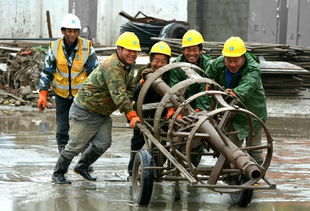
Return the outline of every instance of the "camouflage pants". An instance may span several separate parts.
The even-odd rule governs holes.
[[[75,102],[74,101],[69,112],[70,128],[69,135],[70,139],[64,150],[62,151],[62,155],[66,157],[67,159],[71,159],[85,149],[88,143],[89,147],[93,147],[97,152],[99,154],[103,154],[111,145],[112,139],[111,135],[112,127],[112,120],[109,116],[105,116],[99,115],[84,109]]]

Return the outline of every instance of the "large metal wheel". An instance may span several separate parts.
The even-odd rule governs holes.
[[[253,197],[254,191],[253,189],[246,189],[236,192],[230,193],[230,197],[234,205],[237,205],[241,207],[246,207],[251,201]],[[242,178],[238,179],[235,185],[240,185],[248,181],[247,180],[245,177],[240,177]]]
[[[133,201],[139,205],[143,206],[147,206],[149,203],[152,195],[153,185],[153,170],[144,168],[149,167],[152,165],[152,157],[147,149],[142,149],[136,153],[133,165],[132,180],[132,195]]]

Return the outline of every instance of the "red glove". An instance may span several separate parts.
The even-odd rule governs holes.
[[[39,98],[37,104],[39,110],[42,111],[46,108],[47,102],[47,96],[48,92],[45,90],[41,90],[39,96]]]
[[[184,115],[180,114],[177,116],[177,120],[182,119],[184,117],[182,116]]]
[[[166,119],[170,119],[171,115],[172,117],[175,112],[177,110],[174,108],[168,108],[167,110]]]
[[[196,112],[200,112],[202,111],[198,108],[196,108],[195,110]]]
[[[143,85],[145,82],[146,81],[142,78],[143,79],[140,79],[139,83]]]
[[[231,94],[233,97],[237,97],[233,90],[228,88],[229,89],[226,89],[230,95]]]
[[[130,122],[130,126],[131,128],[135,128],[136,127],[136,123],[138,122],[142,122],[141,121],[136,112],[137,111],[132,110],[126,114],[126,116]]]

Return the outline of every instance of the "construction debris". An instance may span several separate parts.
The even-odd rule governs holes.
[[[20,105],[31,105],[35,107],[38,95],[37,92],[39,83],[40,75],[44,67],[45,49],[39,48],[23,48],[17,53],[9,53],[8,56],[6,66],[2,65],[0,73],[0,103],[5,105],[12,104],[19,106]],[[53,100],[51,97],[48,107],[53,107]]]

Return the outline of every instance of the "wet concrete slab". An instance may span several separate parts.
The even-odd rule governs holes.
[[[119,115],[113,116],[113,142],[111,147],[94,165],[94,173],[97,177],[97,182],[88,182],[73,172],[73,167],[79,157],[73,160],[67,176],[72,181],[72,185],[56,185],[51,182],[51,175],[58,156],[55,138],[55,115],[53,109],[42,113],[35,109],[29,108],[0,107],[0,210],[10,211],[71,210],[172,210],[241,210],[238,206],[232,206],[229,195],[216,193],[210,190],[193,188],[186,182],[181,182],[181,201],[174,201],[174,183],[170,182],[155,183],[150,205],[146,207],[138,207],[132,203],[130,192],[131,183],[127,181],[127,165],[129,158],[130,140],[132,132],[127,126],[124,117]],[[274,115],[268,119],[268,125],[274,139],[274,153],[272,162],[267,175],[277,183],[277,190],[257,190],[251,204],[242,210],[310,210],[310,144],[309,115],[291,115],[278,117]]]

